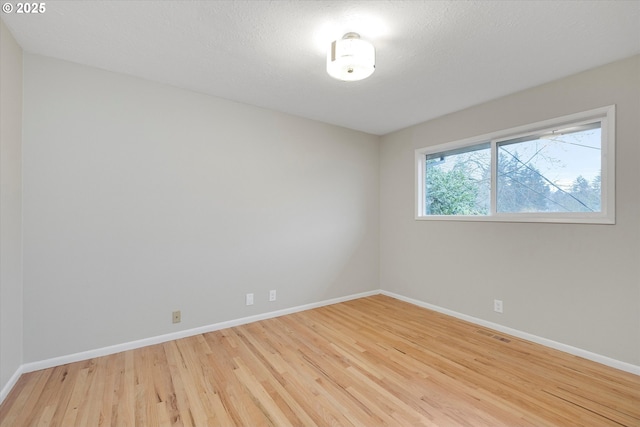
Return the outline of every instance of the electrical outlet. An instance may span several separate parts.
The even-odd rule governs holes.
[[[180,323],[181,321],[181,311],[179,310],[172,312],[172,322],[175,323]]]
[[[503,313],[503,302],[504,301],[495,299],[494,302],[494,311],[498,313]]]
[[[246,294],[246,304],[247,306],[255,304],[254,303],[254,295],[253,293],[250,293]]]
[[[270,290],[269,293],[269,301],[276,301],[276,290]]]

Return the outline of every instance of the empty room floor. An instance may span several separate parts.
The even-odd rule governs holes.
[[[377,295],[102,357],[24,374],[0,408],[0,427],[41,425],[58,426],[342,426],[415,425],[438,426],[640,426],[640,377],[384,296]]]

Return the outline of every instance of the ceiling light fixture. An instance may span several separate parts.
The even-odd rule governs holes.
[[[364,79],[370,76],[375,70],[375,49],[372,44],[360,38],[359,34],[353,32],[349,32],[344,35],[342,39],[338,40],[332,42],[327,56],[327,71],[330,76],[336,79],[344,81],[355,81]]]

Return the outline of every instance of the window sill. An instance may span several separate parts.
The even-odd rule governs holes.
[[[490,216],[474,215],[441,215],[419,216],[414,217],[416,221],[432,221],[475,222],[496,222],[519,223],[551,223],[574,224],[586,224],[615,225],[615,219],[602,214],[592,215],[568,215],[558,216],[557,214],[552,216],[548,215],[504,214]]]

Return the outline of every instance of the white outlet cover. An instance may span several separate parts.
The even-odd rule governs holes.
[[[254,297],[253,293],[249,293],[247,294],[246,295],[246,305],[253,305],[254,303]]]
[[[503,313],[503,301],[501,300],[494,300],[494,311],[499,313]]]
[[[275,301],[276,299],[276,290],[270,290],[269,295],[269,301]]]

